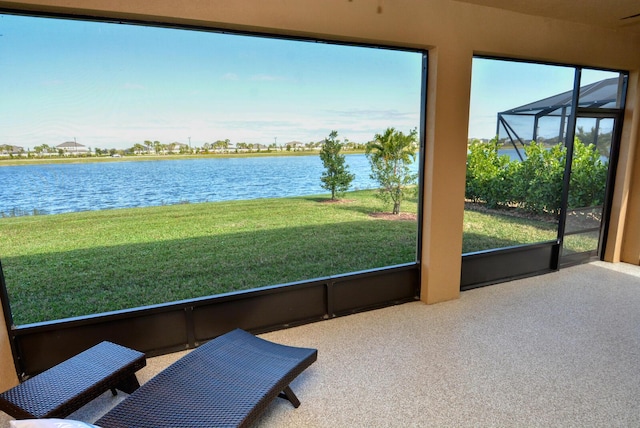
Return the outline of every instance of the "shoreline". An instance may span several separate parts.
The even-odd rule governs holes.
[[[259,157],[286,157],[309,156],[319,156],[319,151],[280,151],[276,152],[229,153],[195,154],[145,155],[127,155],[119,157],[103,156],[56,157],[40,158],[0,158],[0,167],[31,165],[66,164],[113,162],[150,161],[182,160],[201,159],[230,158]],[[357,154],[365,154],[365,150],[350,150],[348,151],[343,151],[340,153],[346,155]]]

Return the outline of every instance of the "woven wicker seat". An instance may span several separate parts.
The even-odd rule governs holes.
[[[238,328],[197,348],[155,376],[96,422],[98,426],[106,428],[233,427],[245,427],[251,425],[273,400],[279,396],[288,399],[296,408],[300,403],[288,385],[317,359],[317,350],[281,345],[258,338]]]
[[[111,389],[114,394],[116,389],[131,393],[140,386],[134,373],[146,365],[146,359],[143,353],[109,342],[105,341],[65,361],[11,389],[0,394],[0,409],[18,419],[39,418],[59,418],[67,416],[103,393]]]

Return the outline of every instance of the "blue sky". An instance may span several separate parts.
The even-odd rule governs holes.
[[[138,26],[0,15],[0,144],[11,144],[30,148],[42,144],[56,145],[73,140],[93,148],[126,148],[146,140],[157,140],[167,144],[176,141],[197,146],[220,139],[261,144],[320,141],[335,129],[342,138],[364,143],[390,125],[406,132],[419,126],[422,62],[420,53],[191,31]],[[479,59],[474,59],[469,137],[491,138],[495,132],[496,112],[572,89],[573,68]],[[583,85],[613,75],[594,72],[584,74]]]
[[[492,138],[496,132],[497,113],[568,91],[573,89],[574,74],[575,70],[573,67],[479,58],[474,58],[473,62],[470,107],[469,138]],[[616,77],[618,73],[596,70],[583,70],[581,78],[581,86],[612,77]]]
[[[422,57],[419,53],[304,42],[135,26],[20,17],[0,15],[0,94],[0,143],[31,147],[44,143],[54,145],[73,140],[90,147],[123,148],[148,140],[157,140],[167,144],[176,141],[200,146],[205,143],[227,138],[234,142],[281,144],[291,141],[319,141],[335,129],[341,138],[364,143],[389,126],[408,132],[419,125]]]

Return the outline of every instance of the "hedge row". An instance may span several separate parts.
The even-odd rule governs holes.
[[[516,207],[527,212],[539,214],[545,213],[556,214],[560,211],[563,178],[566,156],[566,148],[561,144],[546,148],[542,144],[533,142],[525,147],[525,157],[524,161],[513,160],[507,155],[499,155],[498,151],[501,146],[495,139],[487,144],[476,140],[470,143],[467,164],[466,189],[466,197],[475,202],[481,202],[492,208],[503,207]],[[576,138],[574,146],[574,155],[570,185],[569,206],[574,208],[598,205],[603,203],[608,166],[608,161],[603,162],[592,144],[586,145]]]

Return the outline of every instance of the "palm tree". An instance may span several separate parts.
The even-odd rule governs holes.
[[[371,178],[377,181],[381,186],[378,195],[384,202],[393,202],[393,214],[399,214],[401,203],[405,196],[406,188],[414,185],[417,179],[417,174],[411,172],[409,165],[415,161],[417,150],[417,133],[415,129],[406,135],[390,127],[382,134],[376,134],[373,141],[366,146],[366,155],[370,162],[372,171]]]
[[[152,141],[146,140],[145,139],[144,144],[146,148],[147,154],[150,154],[151,152],[151,148],[153,145]]]
[[[132,150],[134,154],[140,154],[144,152],[145,148],[145,146],[139,143],[135,143],[133,147]]]

